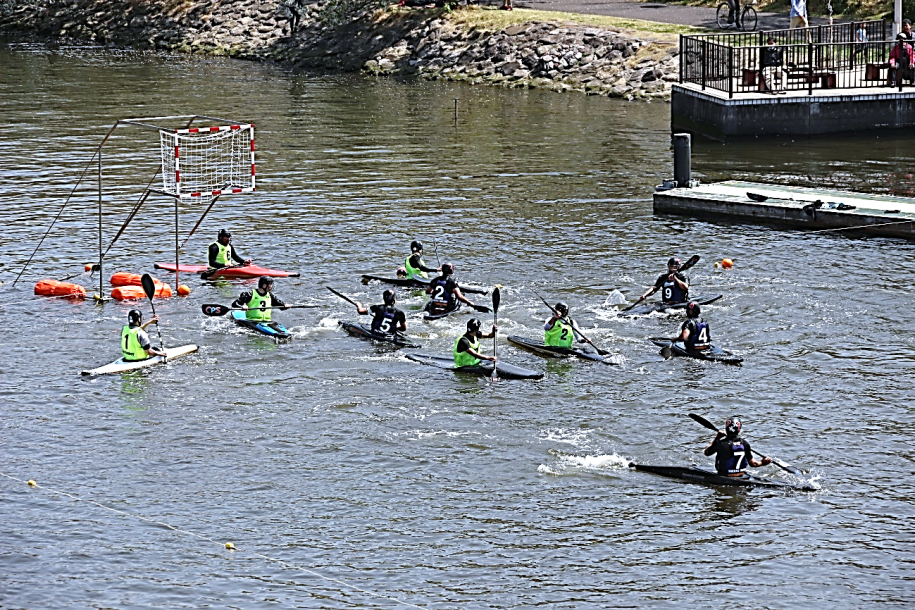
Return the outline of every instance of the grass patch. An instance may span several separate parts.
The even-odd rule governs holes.
[[[616,29],[639,37],[668,42],[677,40],[678,34],[693,34],[708,33],[706,29],[680,25],[596,15],[589,15],[550,11],[531,10],[515,8],[512,12],[489,7],[472,7],[467,9],[456,10],[449,13],[443,12],[443,18],[455,24],[471,29],[490,31],[500,30],[512,25],[538,21],[565,23],[610,28]]]

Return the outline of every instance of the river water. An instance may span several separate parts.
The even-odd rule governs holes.
[[[912,244],[652,215],[651,188],[671,172],[667,104],[343,75],[302,75],[252,63],[18,42],[0,47],[0,200],[7,217],[0,234],[1,325],[0,606],[7,608],[509,608],[910,607],[913,588],[913,367]],[[301,278],[278,280],[274,291],[286,301],[322,306],[277,313],[295,337],[280,346],[200,312],[202,302],[228,303],[251,284],[208,284],[184,275],[192,296],[155,301],[166,345],[200,344],[199,353],[147,371],[90,379],[78,373],[116,359],[120,328],[132,306],[150,315],[149,302],[97,304],[32,298],[34,281],[76,274],[98,255],[96,166],[76,192],[18,285],[11,285],[116,119],[197,113],[257,124],[258,193],[221,199],[181,253],[182,261],[199,264],[219,228],[230,228],[240,253],[266,266],[301,271]],[[357,319],[355,309],[323,288],[329,285],[364,302],[379,302],[383,285],[359,283],[361,273],[391,274],[414,238],[426,242],[426,261],[453,261],[462,280],[484,286],[502,285],[499,358],[546,373],[543,381],[488,381],[423,366],[342,332],[336,321]],[[885,137],[719,144],[694,140],[694,173],[706,180],[734,178],[905,192],[915,165],[908,139]],[[717,422],[738,414],[754,448],[806,469],[819,491],[723,490],[630,471],[627,463],[709,465],[700,452],[712,435],[686,416],[693,411]],[[690,274],[694,293],[725,294],[704,311],[716,342],[746,357],[742,368],[663,358],[645,338],[674,333],[679,316],[616,317],[619,301],[638,295],[663,269],[668,256],[703,256]],[[122,127],[104,147],[103,240],[106,248],[156,168],[156,133]],[[543,360],[505,344],[507,333],[538,337],[547,312],[532,291],[566,302],[594,342],[613,353],[615,364]],[[174,202],[154,194],[109,253],[104,274],[154,272],[153,262],[174,260]],[[429,353],[447,354],[470,315],[422,322],[422,294],[400,290],[411,336]],[[180,206],[182,241],[203,211],[201,202]],[[769,465],[758,472],[786,482],[794,478]],[[725,256],[736,261],[731,271],[712,267]]]

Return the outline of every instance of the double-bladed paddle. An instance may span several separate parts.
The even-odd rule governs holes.
[[[501,300],[500,289],[497,285],[492,294],[493,325],[497,327],[497,315]],[[499,381],[497,361],[493,361],[493,370],[491,378],[493,382]],[[493,357],[497,359],[497,331],[493,331],[493,338],[494,342],[493,351]]]
[[[688,416],[695,421],[703,426],[720,434],[721,432],[716,426],[703,417],[693,413],[689,413]],[[800,470],[776,458],[768,456],[775,465],[792,474],[799,475],[803,474]],[[752,453],[760,457],[767,457],[754,450],[751,449]]]
[[[141,283],[145,293],[149,300],[154,318],[156,314],[153,301],[156,290],[154,281],[149,274],[143,274],[141,278]],[[164,346],[159,326],[157,322],[156,327],[158,336],[160,340],[160,348],[164,353]],[[163,354],[163,361],[166,358]]]
[[[593,342],[581,332],[571,320],[560,316],[556,310],[537,292],[533,291],[536,296],[548,307],[553,314],[558,316],[569,324],[573,331],[575,333],[592,346],[599,355],[604,356],[609,355],[611,352],[602,349],[593,344]]]
[[[700,255],[694,255],[676,271],[677,273],[685,271],[689,269],[697,263],[700,259]],[[637,305],[644,300],[644,297],[640,297],[636,302],[620,311],[623,312],[628,311],[632,309]]]
[[[208,316],[222,316],[231,311],[248,311],[244,308],[233,308],[217,304],[203,304],[201,307],[203,313]],[[301,308],[319,308],[323,306],[319,305],[298,304],[284,306],[286,309]],[[284,309],[280,307],[259,307],[258,310],[265,309]]]

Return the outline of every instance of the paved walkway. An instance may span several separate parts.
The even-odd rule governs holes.
[[[600,15],[709,28],[718,30],[715,15],[716,7],[696,7],[653,2],[641,2],[637,0],[515,0],[515,7],[530,9]],[[757,30],[786,29],[790,26],[788,13],[779,14],[760,12]],[[828,23],[827,19],[813,18],[811,25],[824,25]]]

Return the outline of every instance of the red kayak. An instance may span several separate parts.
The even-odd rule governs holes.
[[[244,279],[264,276],[275,277],[299,277],[300,273],[265,268],[253,264],[246,266],[238,266],[222,268],[214,272],[208,279],[226,279],[239,278]],[[181,273],[190,273],[199,274],[206,271],[210,268],[205,265],[178,265],[177,270]],[[171,272],[175,272],[177,266],[173,263],[155,263],[154,268]]]

